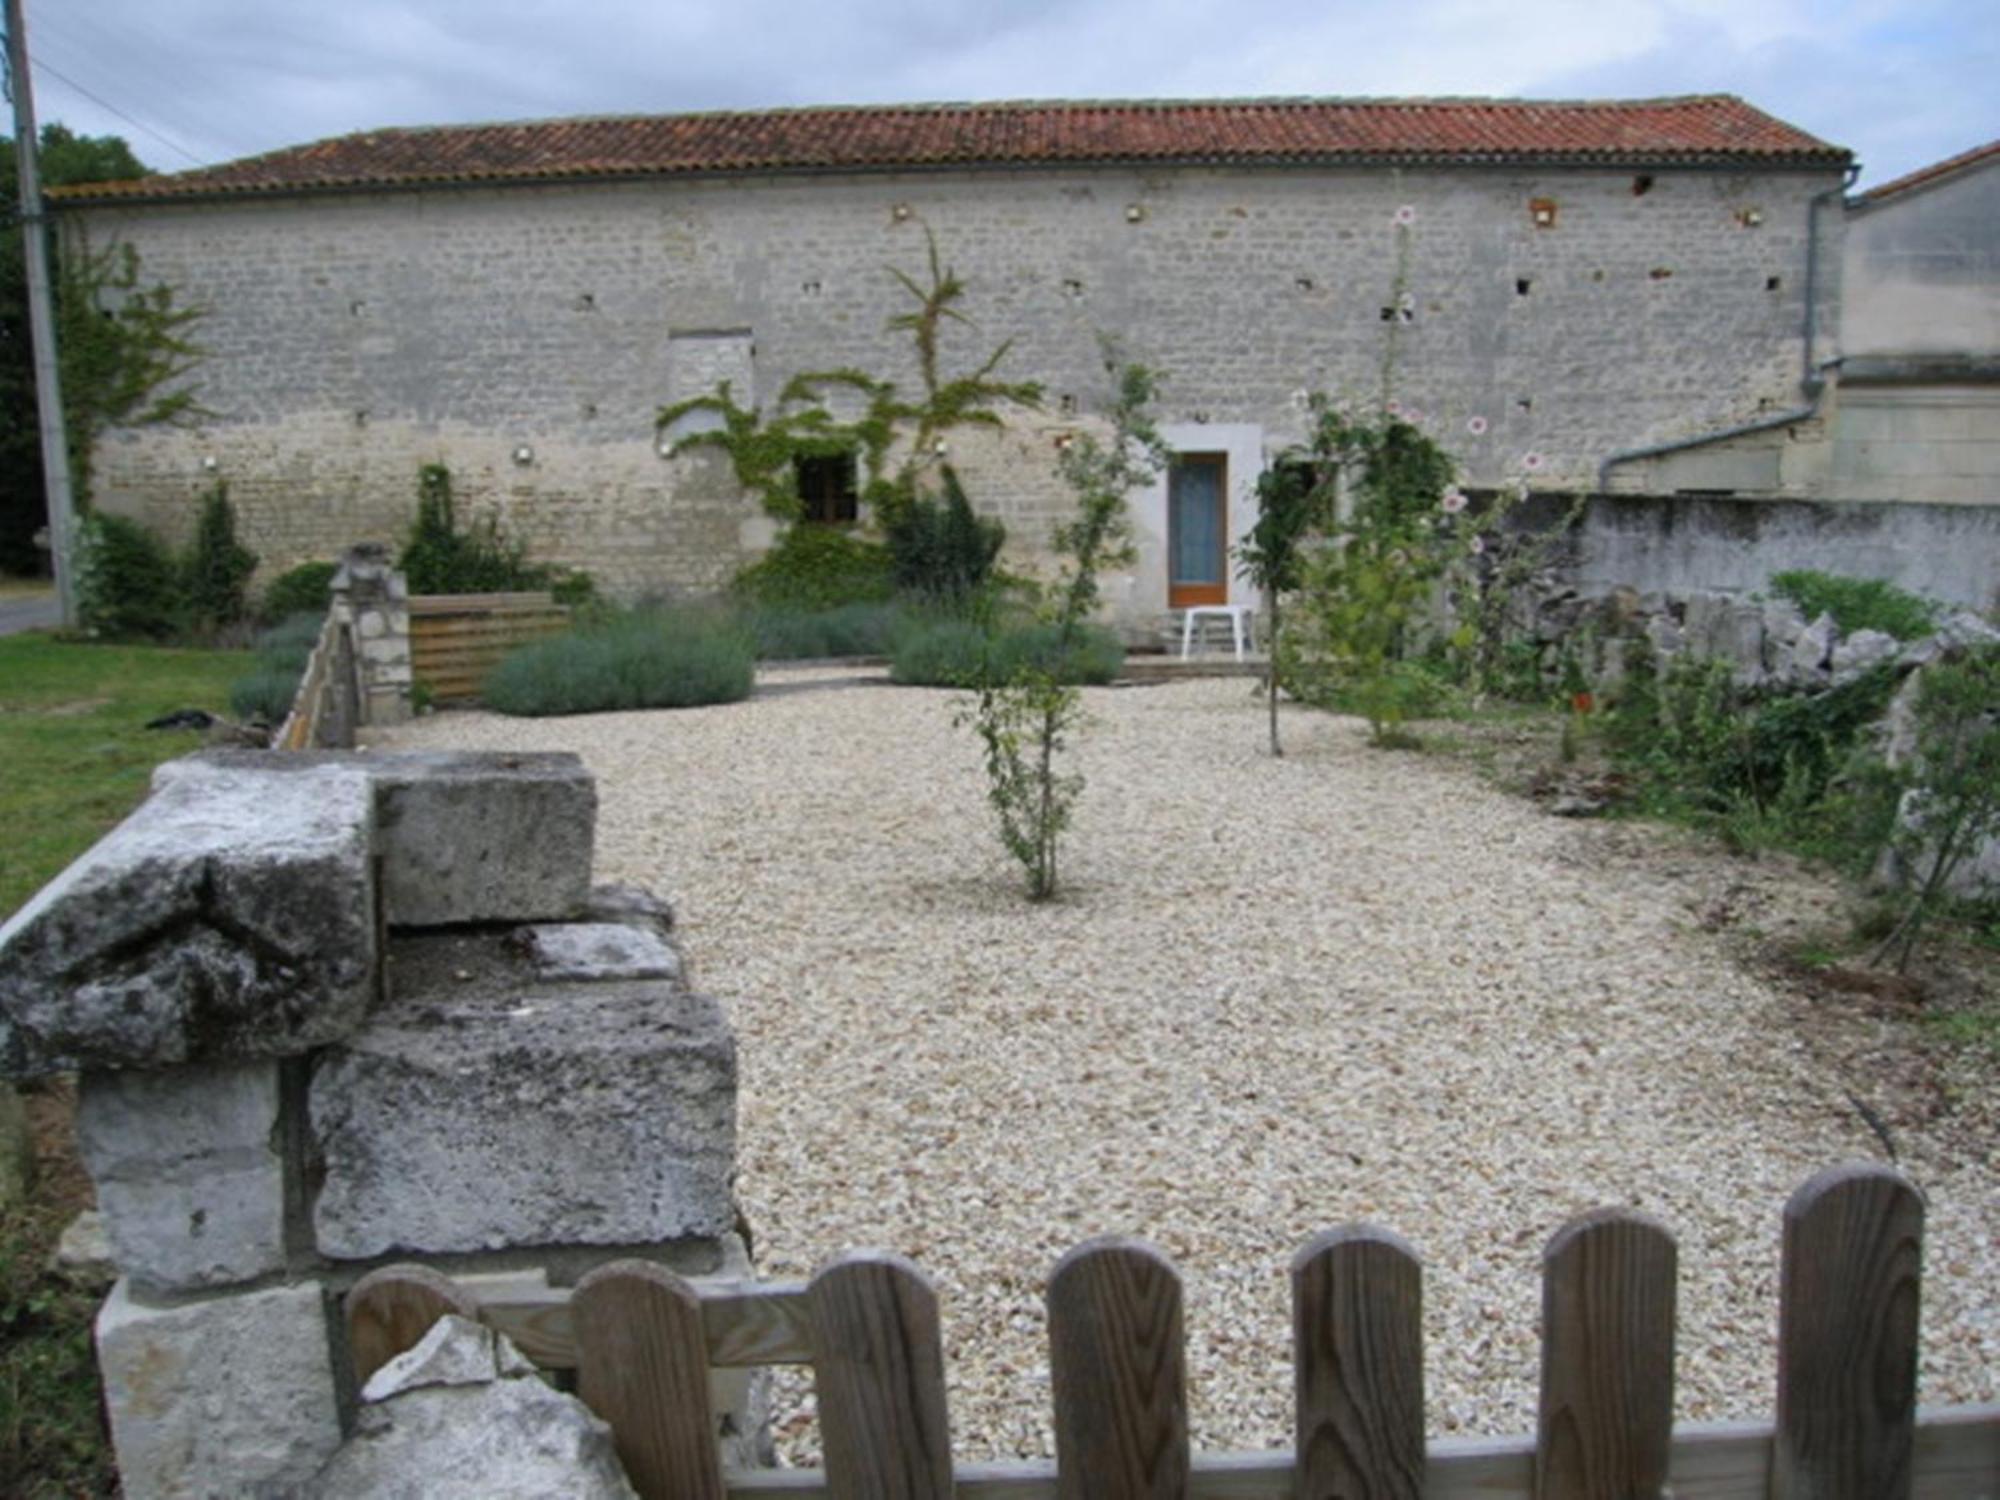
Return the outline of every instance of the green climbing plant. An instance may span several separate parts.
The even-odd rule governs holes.
[[[961,307],[967,286],[941,258],[935,238],[928,229],[925,279],[891,266],[888,271],[916,305],[889,318],[888,329],[910,336],[918,367],[919,391],[908,395],[893,382],[852,367],[801,373],[787,381],[770,410],[739,405],[728,381],[708,393],[660,408],[656,428],[665,435],[690,415],[707,414],[718,424],[670,439],[669,456],[706,446],[727,453],[740,485],[758,496],[769,515],[790,522],[800,515],[795,476],[800,460],[853,454],[860,464],[861,496],[880,518],[943,484],[937,477],[945,434],[964,427],[1001,427],[1006,407],[1033,409],[1041,404],[1040,383],[1004,381],[995,373],[1012,346],[1003,340],[976,367],[954,376],[944,369],[941,351],[946,324],[975,325]],[[828,403],[842,393],[861,406],[858,417],[836,418]]]

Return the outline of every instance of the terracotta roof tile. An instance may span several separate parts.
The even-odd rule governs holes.
[[[1560,102],[1479,99],[1130,101],[855,106],[380,130],[344,136],[194,171],[66,190],[61,196],[81,200],[306,192],[346,188],[596,177],[1081,164],[1440,164],[1489,163],[1839,166],[1850,155],[1725,94],[1653,100]]]
[[[1990,157],[2000,156],[2000,140],[1996,140],[1927,166],[1865,191],[1853,201],[1860,205],[1869,205],[1950,174]]]

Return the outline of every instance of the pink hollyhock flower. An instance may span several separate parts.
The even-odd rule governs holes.
[[[1393,218],[1395,224],[1406,227],[1414,224],[1417,216],[1413,205],[1405,204],[1396,208]]]
[[[1466,426],[1469,433],[1474,436],[1482,436],[1488,431],[1489,425],[1488,419],[1481,415],[1474,415],[1468,419]]]
[[[1467,497],[1460,491],[1454,488],[1446,492],[1443,496],[1441,502],[1442,509],[1449,514],[1456,514],[1465,510],[1468,503]]]
[[[1532,451],[1523,455],[1521,465],[1524,470],[1532,473],[1540,470],[1543,466],[1544,461],[1542,455]]]
[[[1482,555],[1485,550],[1485,543],[1482,537],[1475,535],[1469,540],[1468,549],[1474,555]]]

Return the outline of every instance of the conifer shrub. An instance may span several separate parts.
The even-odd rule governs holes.
[[[893,583],[899,595],[945,611],[966,612],[987,589],[1007,533],[1002,522],[975,514],[955,470],[948,464],[942,468],[942,496],[916,496],[893,508],[884,517],[884,535],[890,558]]]
[[[462,527],[457,516],[450,470],[442,464],[427,464],[419,470],[417,512],[397,563],[413,594],[426,595],[536,591],[548,590],[558,602],[574,606],[591,602],[596,596],[595,582],[584,571],[529,562],[526,543],[504,537],[495,518],[489,515]]]
[[[257,555],[237,541],[235,511],[228,498],[226,482],[218,480],[202,497],[194,535],[183,573],[188,621],[198,631],[211,634],[242,621],[248,614],[247,584],[258,563]]]
[[[330,606],[332,582],[338,566],[330,562],[315,561],[298,565],[278,575],[264,588],[259,604],[259,616],[268,624],[276,624],[294,615],[309,614],[322,617]]]
[[[187,619],[181,573],[167,545],[149,529],[124,517],[93,511],[84,514],[77,528],[78,542],[75,575],[79,621],[88,633],[112,639],[137,638],[166,639],[184,628]]]

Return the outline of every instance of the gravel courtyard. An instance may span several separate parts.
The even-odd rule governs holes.
[[[956,1450],[966,1459],[1050,1452],[1040,1283],[1062,1250],[1100,1231],[1144,1234],[1174,1257],[1186,1281],[1194,1439],[1208,1449],[1289,1442],[1288,1257],[1314,1230],[1359,1217],[1397,1228],[1425,1257],[1431,1432],[1533,1431],[1540,1246],[1568,1214],[1599,1204],[1632,1203],[1664,1219],[1681,1240],[1679,1407],[1683,1420],[1766,1415],[1772,1402],[1778,1228],[1785,1197],[1818,1167],[1883,1153],[1845,1093],[1871,1091],[1800,1041],[1791,999],[1742,969],[1704,915],[1726,900],[1737,921],[1772,926],[1827,908],[1832,888],[1629,825],[1560,821],[1442,757],[1374,752],[1357,721],[1290,715],[1285,760],[1264,753],[1262,713],[1240,678],[1087,692],[1092,723],[1073,761],[1090,781],[1066,849],[1064,899],[1030,907],[993,833],[974,739],[952,725],[953,696],[798,670],[767,674],[757,699],[714,709],[535,721],[448,713],[374,739],[401,748],[577,749],[600,779],[599,878],[645,883],[673,900],[696,982],[728,1005],[742,1043],[742,1198],[766,1275],[801,1275],[840,1248],[877,1245],[911,1255],[941,1287]],[[1903,1164],[1929,1196],[1921,1400],[1993,1401],[2000,1360],[2000,1160],[1898,1119]],[[780,1414],[793,1453],[810,1443],[794,1381]]]

